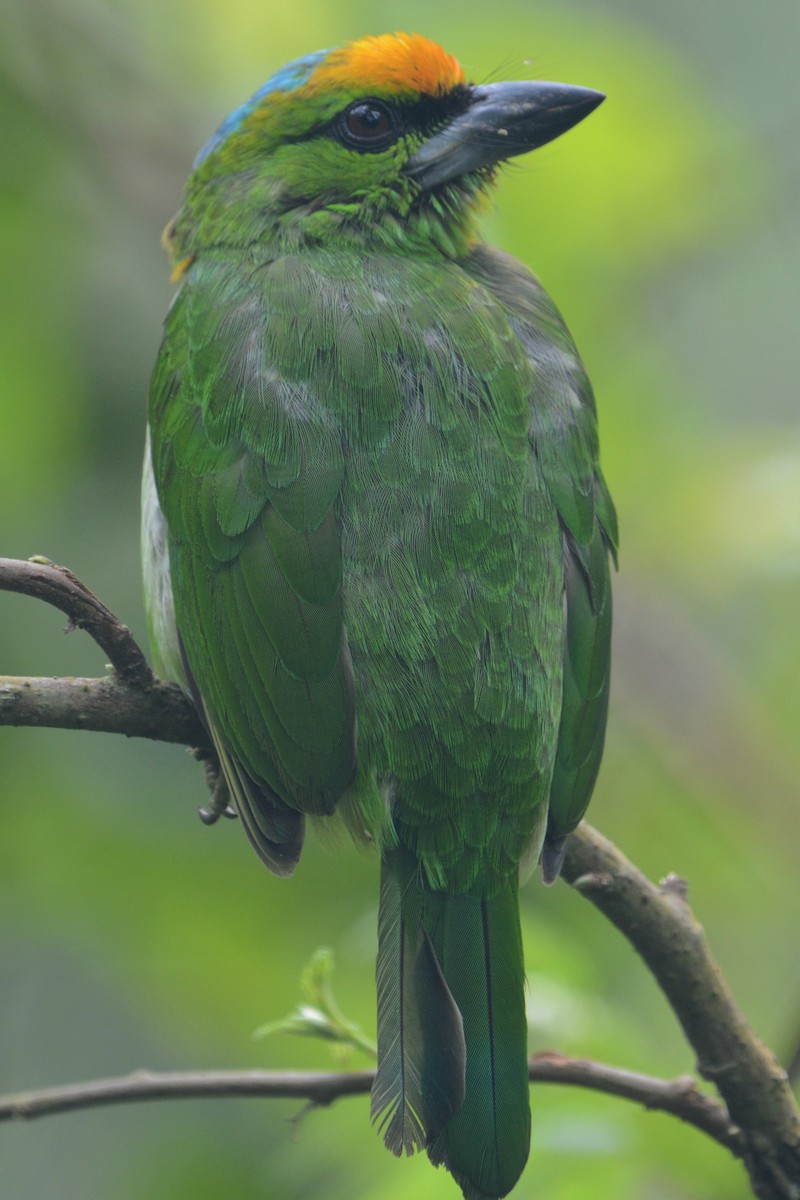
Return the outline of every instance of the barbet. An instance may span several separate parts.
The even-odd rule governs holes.
[[[519,870],[540,860],[547,881],[558,876],[565,839],[586,808],[599,766],[607,711],[610,622],[609,554],[616,544],[614,511],[599,469],[592,390],[558,311],[525,266],[479,241],[477,219],[499,163],[549,142],[584,118],[604,97],[584,88],[541,82],[470,84],[455,58],[419,35],[370,37],[287,65],[224,123],[194,163],[182,206],[166,234],[178,286],[152,381],[144,490],[144,553],[149,617],[160,670],[188,688],[214,743],[235,808],[255,849],[272,872],[289,875],[300,857],[306,817],[339,818],[381,852],[378,970],[378,1063],[371,1110],[391,1151],[424,1150],[455,1177],[468,1200],[507,1195],[527,1162],[530,1126],[523,960],[518,905]]]

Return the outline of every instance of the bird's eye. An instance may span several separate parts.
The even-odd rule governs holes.
[[[366,151],[379,151],[391,144],[399,134],[398,122],[391,107],[380,101],[368,99],[359,101],[349,106],[340,117],[337,130],[339,138],[343,143],[355,149]]]

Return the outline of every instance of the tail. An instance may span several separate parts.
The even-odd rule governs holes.
[[[434,1165],[445,1165],[462,1188],[466,1200],[498,1200],[513,1188],[527,1162],[530,1132],[524,978],[516,877],[490,897],[446,894],[426,887],[415,859],[403,849],[390,852],[383,859],[378,960],[378,1072],[373,1090],[372,1113],[382,1128],[387,1146],[397,1154],[425,1147]]]
[[[408,852],[395,849],[382,858],[377,967],[378,1029],[378,1069],[372,1091],[371,1116],[383,1133],[386,1146],[398,1155],[426,1147],[463,1104],[465,1092],[465,1042],[462,1018],[444,978],[429,935],[422,920],[423,889],[418,876],[418,864]]]

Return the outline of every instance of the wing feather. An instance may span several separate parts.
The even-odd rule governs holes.
[[[525,346],[536,381],[531,398],[530,442],[562,524],[564,593],[563,686],[557,748],[549,799],[548,827],[542,854],[543,875],[548,882],[558,876],[567,835],[576,827],[587,807],[599,769],[605,733],[610,679],[611,597],[609,557],[616,558],[618,536],[615,510],[600,470],[596,412],[591,386],[571,337],[555,305],[525,267],[497,251],[482,246],[473,256],[478,271],[512,315],[511,324]]]
[[[338,424],[307,381],[313,377],[312,349],[303,350],[290,326],[283,330],[295,354],[289,367],[269,354],[290,306],[291,275],[253,268],[251,274],[212,259],[191,269],[171,310],[151,389],[152,460],[159,501],[167,523],[171,580],[177,627],[195,697],[213,736],[235,802],[252,841],[272,870],[289,871],[300,853],[304,813],[330,812],[355,771],[354,683],[342,620],[341,557],[335,511],[343,474],[343,452]]]

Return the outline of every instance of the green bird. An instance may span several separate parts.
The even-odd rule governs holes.
[[[286,876],[299,860],[307,817],[338,819],[380,851],[381,872],[377,967],[378,1057],[371,1114],[395,1154],[422,1149],[451,1172],[468,1200],[503,1197],[513,1188],[527,1160],[530,1124],[523,958],[518,905],[519,873],[540,862],[547,882],[559,873],[566,838],[585,812],[601,759],[608,698],[611,606],[609,564],[617,539],[613,506],[600,473],[594,397],[573,343],[555,306],[525,266],[479,240],[478,219],[500,163],[549,142],[586,117],[604,97],[593,90],[546,82],[469,83],[455,58],[419,35],[369,37],[291,62],[225,121],[194,163],[181,208],[165,234],[179,288],[168,315],[151,388],[144,486],[144,557],[149,620],[160,671],[188,689],[214,744],[233,804],[255,849],[270,870]]]

